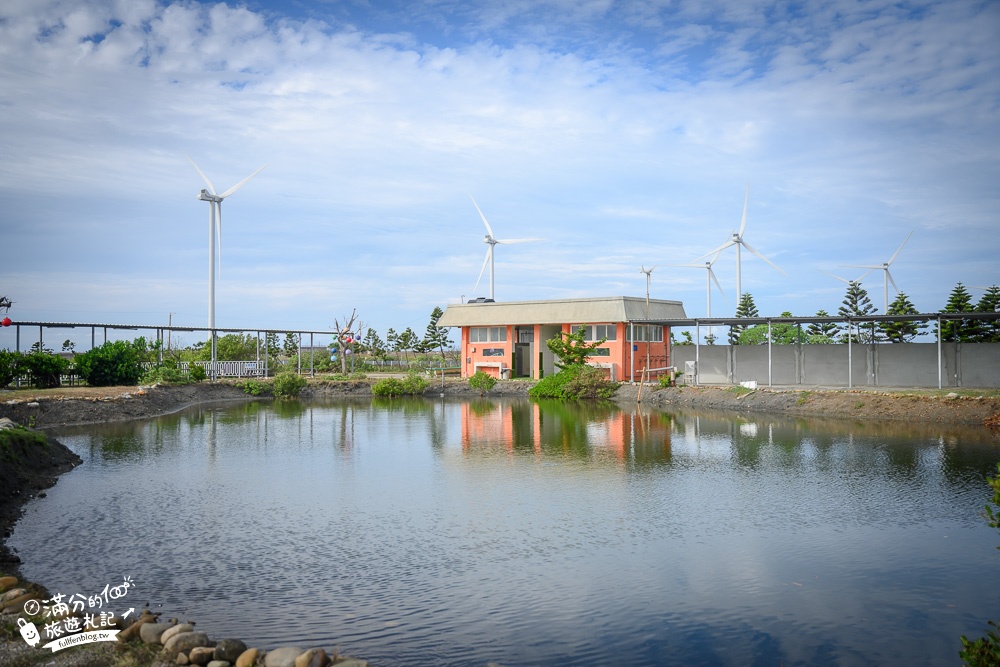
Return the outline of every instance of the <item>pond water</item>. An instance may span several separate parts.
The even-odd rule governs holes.
[[[67,430],[56,434],[85,461],[27,509],[9,541],[25,562],[23,573],[56,593],[92,595],[130,575],[135,585],[115,611],[146,604],[168,616],[190,617],[213,638],[238,637],[257,647],[320,646],[367,658],[380,667],[435,665],[822,665],[956,665],[960,634],[981,637],[990,618],[1000,617],[1000,534],[981,518],[1000,447],[984,429],[927,428],[647,411],[509,400],[449,401],[424,400],[256,403],[196,409],[146,422]]]

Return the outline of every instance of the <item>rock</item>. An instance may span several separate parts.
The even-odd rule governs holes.
[[[282,647],[266,652],[264,663],[265,667],[295,667],[295,659],[304,651],[300,648],[296,647]]]
[[[214,647],[214,642],[212,642],[204,632],[192,632],[183,632],[173,635],[164,645],[163,651],[168,659],[175,658],[178,653],[188,652],[197,647]]]
[[[188,665],[189,661],[185,653],[179,653],[176,658],[176,664],[183,665]]]
[[[199,646],[191,649],[188,653],[188,659],[190,663],[197,665],[207,665],[213,658],[214,652],[214,648]]]
[[[18,583],[17,577],[9,576],[0,577],[0,592],[4,592],[11,588]],[[11,421],[8,418],[7,421]],[[4,420],[0,420],[1,423]]]
[[[224,639],[217,643],[215,649],[213,659],[217,661],[224,661],[230,663],[236,663],[238,658],[247,650],[246,644],[240,640],[236,639]]]
[[[40,403],[36,401],[25,403],[26,407],[32,408],[36,408],[40,406]]]
[[[959,395],[955,392],[949,392],[945,397],[946,399],[950,399],[954,400],[959,398]]]
[[[332,664],[335,667],[368,667],[368,661],[356,658],[346,657]]]
[[[206,667],[230,667],[231,663],[229,661],[221,660],[211,660]]]
[[[39,601],[39,596],[37,593],[27,592],[19,596],[3,602],[0,602],[0,609],[5,610],[12,610],[16,609],[19,613],[23,609],[23,605],[28,601],[34,599]]]
[[[260,654],[259,649],[255,648],[250,648],[242,653],[236,660],[235,667],[252,667],[256,661]]]
[[[133,623],[118,634],[116,639],[120,642],[125,642],[141,635],[141,630],[145,625],[156,622],[157,616],[146,609],[139,618]]]
[[[7,591],[0,597],[0,603],[5,603],[16,598],[24,595],[28,593],[27,589],[21,588],[14,588]],[[16,578],[14,583],[18,583],[17,582]]]
[[[295,661],[295,667],[326,667],[330,661],[324,649],[320,648],[313,648],[306,651],[297,657]]]
[[[165,645],[169,640],[171,638],[177,634],[184,632],[192,632],[194,629],[194,625],[190,623],[180,623],[171,628],[168,629],[163,632],[160,638],[160,643]]]
[[[163,623],[153,622],[144,622],[139,627],[139,635],[142,641],[147,644],[157,644],[161,643],[161,637],[165,631],[173,627],[176,624],[168,622]],[[137,623],[142,622],[142,616]]]

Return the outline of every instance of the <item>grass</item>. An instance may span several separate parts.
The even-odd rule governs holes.
[[[795,404],[799,406],[806,404],[810,398],[810,391],[801,392],[800,396],[796,399]]]
[[[733,386],[725,388],[727,392],[735,395],[738,397],[747,394],[752,393],[754,390],[741,386]]]

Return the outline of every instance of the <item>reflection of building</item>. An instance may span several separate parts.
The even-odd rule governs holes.
[[[645,413],[626,411],[613,407],[554,403],[546,404],[525,401],[501,402],[480,401],[464,403],[461,408],[461,443],[464,452],[494,453],[498,451],[524,454],[570,456],[587,458],[598,457],[607,460],[634,460],[642,463],[669,460],[671,451],[670,417],[659,413]]]
[[[544,342],[558,336],[560,332],[571,332],[582,326],[587,326],[587,341],[608,339],[588,361],[592,365],[605,368],[613,380],[638,379],[648,360],[650,370],[670,367],[669,327],[656,323],[663,320],[686,318],[681,302],[633,297],[609,297],[603,298],[508,302],[476,302],[449,305],[438,322],[439,326],[461,328],[462,377],[469,377],[479,370],[498,377],[541,377],[555,372],[555,358]]]

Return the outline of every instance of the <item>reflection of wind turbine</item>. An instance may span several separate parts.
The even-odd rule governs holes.
[[[470,196],[486,228],[487,233],[483,241],[489,245],[478,279],[475,286],[473,292],[477,289],[487,265],[488,264],[490,268],[489,281],[489,299],[494,300],[494,247],[498,244],[510,244],[539,241],[544,240],[539,238],[517,239],[499,240],[494,237],[493,232],[488,222],[472,196]]]
[[[745,247],[749,251],[783,273],[785,272],[746,242],[743,238],[747,220],[747,211],[749,188],[749,183],[747,183],[744,205],[739,232],[733,232],[730,240],[702,256],[697,259],[703,259],[714,253],[719,252],[733,245],[737,247],[736,279],[737,297],[738,301],[742,299],[741,282],[741,246]]]
[[[888,314],[888,284],[891,282],[897,293],[900,291],[890,274],[889,267],[895,260],[913,232],[912,231],[907,236],[899,247],[889,260],[879,265],[872,265],[850,266],[847,268],[867,268],[873,270],[878,269],[882,269],[884,273],[883,279],[884,287],[884,291],[885,313]]]
[[[221,229],[222,225],[221,204],[223,200],[234,193],[254,176],[264,169],[267,165],[261,167],[244,179],[221,194],[217,194],[214,187],[210,181],[191,158],[187,156],[209,188],[200,190],[198,199],[210,202],[209,234],[209,329],[215,329],[215,285],[216,239],[218,239],[221,266]]]

